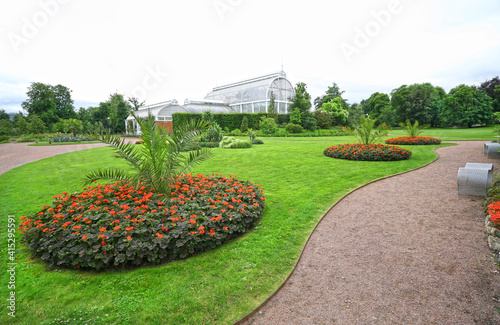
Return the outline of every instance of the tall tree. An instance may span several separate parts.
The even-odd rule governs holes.
[[[299,109],[301,113],[308,112],[312,106],[311,101],[311,97],[309,93],[307,91],[307,86],[304,82],[299,82],[294,89],[295,93],[295,95],[290,99],[292,103],[289,107],[289,112],[293,112],[297,107]]]
[[[334,82],[331,87],[330,85],[324,95],[318,97],[314,100],[315,108],[317,109],[321,108],[323,104],[330,102],[336,98],[340,98],[342,102],[342,106],[344,109],[348,109],[347,99],[342,98],[342,93],[343,95],[344,91],[341,91],[337,84]]]
[[[32,114],[28,119],[29,123],[28,124],[28,129],[30,133],[37,133],[38,135],[46,130],[46,126],[42,119],[38,116],[36,114]]]
[[[60,119],[66,119],[75,118],[76,115],[73,104],[74,103],[71,97],[71,93],[72,91],[68,88],[59,84],[51,88],[54,94],[55,103],[56,103],[57,114]]]
[[[454,126],[471,127],[478,124],[485,124],[491,122],[493,117],[492,100],[485,92],[480,90],[474,86],[468,86],[463,84],[450,90],[448,96],[444,99],[443,108],[441,115],[442,122],[444,126]]]
[[[328,112],[331,116],[333,120],[333,124],[336,125],[346,125],[349,114],[347,110],[342,107],[342,101],[340,97],[336,97],[331,101],[323,104],[320,109],[321,110]]]
[[[377,92],[375,93],[374,93],[363,103],[366,114],[369,114],[370,118],[375,119],[377,119],[381,113],[386,107],[390,106],[390,100],[388,95],[384,93],[381,93]]]
[[[45,125],[49,125],[57,122],[59,118],[57,114],[57,106],[54,93],[51,85],[35,82],[33,82],[28,89],[27,96],[28,96],[27,100],[22,102],[21,107],[28,112],[28,116],[36,115],[43,121]]]
[[[478,88],[483,91],[489,96],[492,98],[496,97],[495,96],[495,88],[498,86],[500,86],[500,77],[498,76],[495,77],[489,80],[487,80],[480,84],[480,85]]]
[[[439,87],[435,87],[429,83],[424,83],[422,84],[404,85],[396,89],[391,92],[391,104],[397,115],[397,122],[403,122],[409,119],[412,124],[417,120],[422,124],[436,124],[445,94],[443,89]]]
[[[145,101],[140,102],[140,100],[136,97],[128,97],[127,101],[131,106],[133,111],[137,111],[144,105]]]
[[[6,113],[7,112],[3,109],[0,109],[0,120],[10,120],[10,114]]]
[[[34,82],[28,87],[27,100],[23,101],[21,105],[23,109],[27,111],[29,116],[36,114],[44,123],[48,127],[55,123],[60,119],[72,118],[76,117],[71,96],[71,91],[66,87],[61,85],[53,86],[38,82]]]

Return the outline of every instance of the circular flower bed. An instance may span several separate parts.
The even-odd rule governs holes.
[[[263,211],[265,198],[261,189],[247,181],[243,182],[231,177],[227,178],[223,176],[186,175],[178,178],[172,189],[171,199],[145,187],[136,188],[128,184],[119,183],[93,186],[84,189],[82,193],[65,193],[55,196],[55,201],[50,205],[45,205],[41,211],[29,216],[23,216],[20,229],[24,236],[23,240],[34,255],[53,265],[69,267],[100,269],[113,266],[156,264],[162,262],[192,255],[223,244],[228,240],[248,231],[260,217]]]
[[[329,147],[323,151],[325,156],[342,159],[364,161],[389,161],[406,160],[411,158],[411,151],[400,147],[373,143],[367,145],[359,143],[353,143],[349,144],[342,144]]]
[[[403,136],[405,137],[401,137],[393,138],[385,140],[386,145],[387,144],[400,145],[429,145],[440,144],[441,140],[433,137],[429,137],[417,136],[413,137],[407,136]]]

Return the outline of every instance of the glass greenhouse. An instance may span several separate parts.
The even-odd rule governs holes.
[[[252,113],[267,112],[271,96],[274,95],[276,112],[281,114],[288,113],[288,109],[290,102],[289,98],[293,97],[294,93],[293,87],[283,71],[278,72],[214,88],[213,91],[206,95],[204,99],[220,101],[229,104],[237,113]]]
[[[269,74],[262,76],[215,88],[201,100],[192,100],[186,99],[184,105],[180,105],[175,99],[165,102],[146,106],[133,113],[138,117],[147,117],[149,113],[155,117],[156,123],[172,132],[172,115],[175,113],[202,113],[209,110],[213,113],[252,113],[267,112],[271,98],[274,96],[276,112],[281,114],[288,113],[288,108],[291,103],[289,99],[294,96],[294,90],[292,84],[288,81],[284,72],[280,72]],[[140,126],[131,114],[126,120],[127,133],[132,134],[141,134]]]

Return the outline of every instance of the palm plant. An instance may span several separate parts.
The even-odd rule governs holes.
[[[408,135],[410,137],[415,137],[422,133],[422,130],[425,128],[429,127],[429,125],[426,125],[420,126],[417,120],[414,122],[413,126],[408,118],[406,121],[406,125],[405,123],[399,123],[399,124]]]
[[[367,145],[375,142],[379,140],[383,137],[387,135],[389,128],[385,123],[380,124],[375,130],[374,127],[376,119],[371,119],[367,117],[362,116],[360,120],[360,125],[355,127],[355,134],[359,141],[363,144]]]
[[[135,173],[131,173],[124,169],[112,168],[94,171],[87,174],[85,184],[90,184],[96,180],[105,179],[127,182],[134,186],[145,185],[154,189],[158,192],[171,196],[170,185],[174,184],[177,177],[211,156],[210,150],[206,147],[195,151],[183,152],[184,148],[193,142],[207,126],[205,121],[191,121],[185,124],[175,127],[171,136],[162,128],[156,125],[154,116],[150,115],[146,118],[140,119],[131,113],[142,129],[142,144],[138,145],[130,143],[125,139],[108,134],[100,135],[94,134],[95,137],[115,148],[117,152],[117,156],[124,159],[135,169]]]

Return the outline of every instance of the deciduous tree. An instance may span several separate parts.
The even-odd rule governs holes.
[[[492,100],[485,92],[480,90],[474,86],[468,86],[463,84],[450,90],[448,96],[444,99],[443,108],[441,115],[442,122],[444,126],[454,126],[471,127],[478,124],[485,124],[491,122],[493,117]]]

